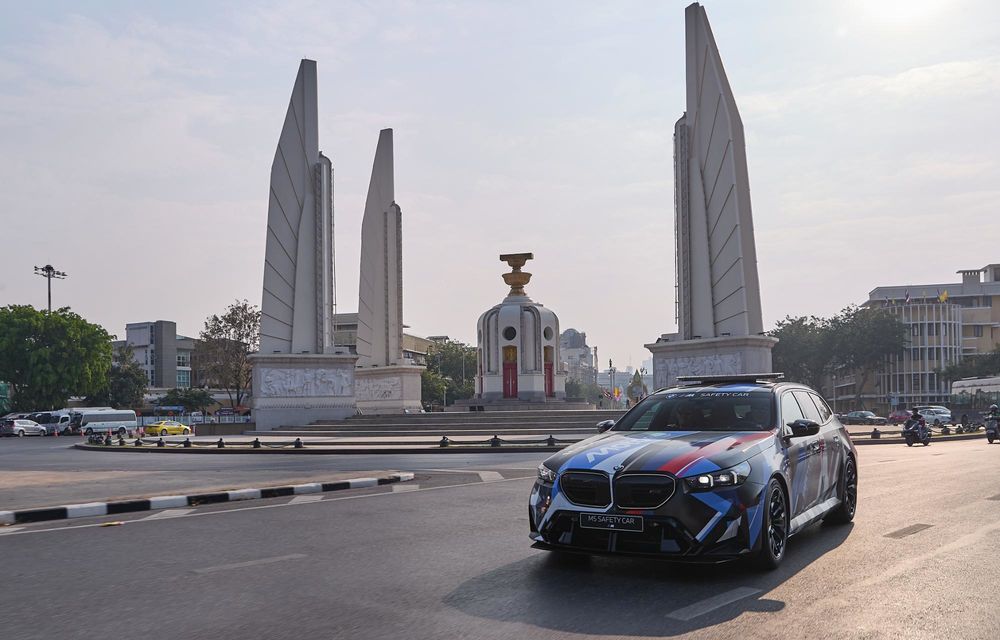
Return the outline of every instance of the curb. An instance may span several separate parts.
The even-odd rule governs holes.
[[[492,447],[488,445],[466,446],[452,443],[449,447],[430,446],[426,447],[366,448],[361,447],[348,449],[338,448],[322,448],[316,444],[298,449],[266,449],[238,448],[230,446],[223,448],[186,448],[145,446],[141,447],[76,444],[74,448],[88,451],[146,453],[158,454],[165,453],[183,454],[239,455],[243,454],[258,455],[264,454],[287,455],[387,455],[455,453],[552,453],[564,447],[575,443],[569,442],[555,447],[504,445],[500,447]]]
[[[318,493],[357,488],[371,487],[414,480],[414,474],[410,472],[399,472],[380,477],[364,477],[326,483],[313,483],[262,488],[252,488],[200,494],[163,496],[111,502],[96,502],[44,508],[9,511],[0,511],[0,526],[86,517],[103,516],[162,509],[204,505],[209,504]]]
[[[931,443],[947,441],[959,441],[979,439],[985,439],[985,432],[981,433],[977,432],[970,434],[940,435],[934,435],[930,438]],[[905,444],[905,439],[899,437],[872,439],[869,437],[863,439],[859,438],[852,438],[852,442],[856,445],[897,444]]]

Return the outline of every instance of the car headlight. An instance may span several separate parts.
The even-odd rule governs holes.
[[[687,486],[690,490],[707,490],[732,487],[740,485],[748,478],[751,471],[751,465],[746,461],[730,468],[710,473],[687,477],[684,479]]]
[[[537,471],[538,479],[544,482],[552,483],[555,482],[557,476],[557,472],[552,470],[543,463],[538,466]]]

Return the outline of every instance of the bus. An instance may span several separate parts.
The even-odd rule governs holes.
[[[75,411],[72,416],[73,431],[81,432],[85,435],[90,435],[98,433],[114,433],[124,436],[129,431],[134,431],[137,427],[137,418],[134,410],[112,409],[88,409]]]

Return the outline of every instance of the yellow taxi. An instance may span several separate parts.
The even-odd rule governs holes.
[[[168,420],[163,420],[156,422],[144,426],[146,435],[158,435],[162,436],[171,435],[190,435],[192,432],[192,428],[176,421]]]

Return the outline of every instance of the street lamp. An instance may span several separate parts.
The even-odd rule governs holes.
[[[34,266],[34,270],[35,274],[46,278],[48,282],[48,312],[51,313],[52,307],[51,284],[52,279],[64,279],[68,276],[65,272],[57,271],[52,265],[48,264],[43,267]]]

